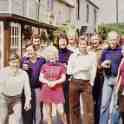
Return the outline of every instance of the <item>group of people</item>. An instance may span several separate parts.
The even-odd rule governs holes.
[[[58,48],[51,44],[45,48],[41,47],[41,39],[39,35],[32,35],[31,42],[26,45],[25,52],[21,58],[14,52],[11,53],[9,57],[9,65],[0,70],[0,124],[45,124],[43,123],[53,124],[53,109],[58,113],[63,124],[120,124],[120,120],[124,123],[124,107],[123,109],[124,101],[124,58],[123,60],[124,52],[124,47],[120,45],[120,36],[117,32],[113,31],[108,33],[107,42],[104,42],[99,34],[93,34],[90,38],[85,35],[80,35],[78,39],[73,36],[67,37],[65,33],[60,33],[58,40]]]

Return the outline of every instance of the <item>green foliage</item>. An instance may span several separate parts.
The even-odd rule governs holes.
[[[101,34],[102,38],[105,39],[106,39],[107,35],[108,32],[113,31],[117,31],[120,35],[124,35],[124,23],[120,23],[118,24],[104,24],[98,25],[96,30],[97,32],[97,33]]]
[[[96,31],[98,33],[101,35],[103,40],[105,40],[107,36],[107,34],[111,29],[105,25],[103,23],[102,25],[98,25]]]
[[[77,36],[76,32],[77,34],[76,29],[77,28],[73,25],[72,25],[68,22],[64,24],[59,26],[58,28],[54,33],[54,45],[58,46],[58,35],[62,32],[66,33],[68,37],[69,36]]]

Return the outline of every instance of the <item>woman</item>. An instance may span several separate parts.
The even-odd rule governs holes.
[[[61,119],[62,120],[64,124],[67,124],[66,119],[64,112],[64,104],[65,100],[64,98],[63,87],[62,83],[66,80],[66,73],[64,65],[57,62],[58,60],[58,51],[55,47],[51,46],[50,46],[45,49],[46,56],[47,62],[47,63],[42,66],[40,76],[39,78],[40,80],[43,84],[41,91],[41,100],[43,103],[46,109],[47,116],[48,118],[47,120],[48,124],[52,124],[52,105],[54,104],[57,111],[60,115]]]
[[[20,68],[20,61],[19,56],[15,53],[11,53],[9,59],[9,66],[4,68],[0,71],[0,123],[3,124],[7,124],[9,123],[9,119],[10,115],[12,115],[12,119],[10,123],[17,124],[21,124],[22,115],[21,110],[21,95],[24,89],[25,102],[24,105],[24,110],[27,111],[31,108],[30,102],[31,100],[31,91],[29,83],[29,79],[27,73],[21,69]]]
[[[40,103],[39,96],[41,85],[40,81],[39,83],[39,78],[40,70],[42,66],[45,62],[45,59],[40,57],[37,57],[37,54],[32,45],[31,43],[26,49],[26,50],[28,57],[23,57],[22,60],[22,68],[28,73],[30,81],[31,88],[32,98],[32,102],[31,100],[32,107],[30,111],[28,112],[23,111],[23,116],[24,124],[39,124],[41,122],[42,118],[42,108]]]
[[[118,70],[117,83],[117,84],[115,88],[115,93],[119,95],[119,110],[122,120],[122,124],[124,124],[124,47],[123,45],[122,50],[123,58],[122,59]]]
[[[91,36],[91,49],[90,47],[89,52],[94,52],[96,56],[97,60],[97,71],[95,80],[93,88],[93,96],[95,104],[95,116],[94,114],[95,120],[95,124],[98,124],[99,120],[100,110],[101,98],[102,94],[103,78],[102,70],[100,66],[100,59],[103,49],[101,48],[102,42],[101,36],[99,34],[95,34]]]
[[[70,51],[75,52],[77,50],[78,46],[78,41],[77,43],[76,38],[74,34],[73,35],[69,35],[68,38],[68,46],[67,47]]]
[[[70,51],[67,47],[68,41],[67,36],[63,33],[61,33],[59,37],[59,62],[64,64],[66,68],[68,63],[69,58],[72,53],[72,51]],[[68,80],[69,76],[67,74],[66,77],[67,77],[65,82],[64,83],[64,89],[65,103],[65,112],[67,116],[68,124],[69,124],[69,84]]]

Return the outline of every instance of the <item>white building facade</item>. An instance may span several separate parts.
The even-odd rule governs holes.
[[[83,31],[81,32],[92,33],[95,31],[95,30],[97,22],[98,14],[99,9],[98,6],[91,1],[89,0],[75,0],[75,4],[76,6],[73,13],[74,13],[73,20],[72,18],[74,25],[75,25]]]

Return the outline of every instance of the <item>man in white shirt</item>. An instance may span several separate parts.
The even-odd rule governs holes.
[[[94,124],[94,108],[92,94],[92,88],[96,74],[97,63],[96,56],[92,54],[88,53],[87,48],[87,42],[84,36],[82,38],[80,35],[79,42],[79,50],[71,55],[68,64],[67,69],[67,73],[72,76],[72,78],[69,85],[69,95],[70,113],[70,124],[89,124]],[[84,111],[83,118],[83,122],[81,123],[80,110],[80,95],[81,95],[83,102],[83,113]]]
[[[21,113],[21,95],[23,90],[24,90],[25,98],[26,98],[25,103],[24,109],[27,111],[30,109],[31,92],[29,82],[28,76],[26,72],[19,68],[20,66],[20,61],[18,55],[14,53],[12,53],[9,58],[9,66],[4,68],[0,71],[0,124],[8,124],[10,115],[13,115],[13,119],[11,123],[12,124],[20,124],[22,118]]]

